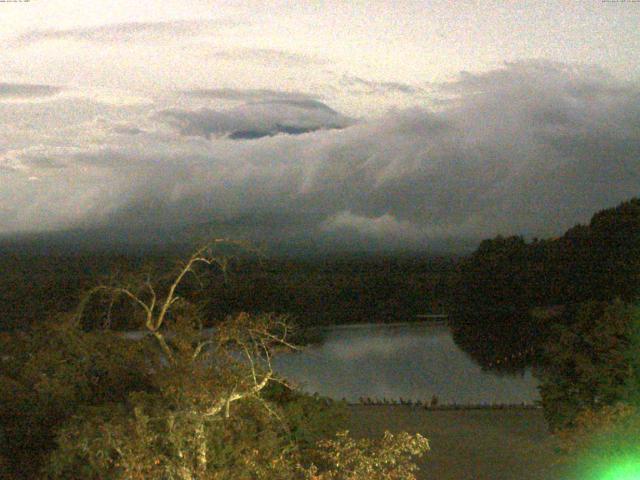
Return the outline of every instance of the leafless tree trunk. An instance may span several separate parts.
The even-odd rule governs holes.
[[[238,354],[242,355],[243,374],[234,373],[231,389],[207,393],[208,402],[200,405],[192,412],[198,420],[190,435],[196,445],[194,453],[178,451],[179,462],[176,473],[182,480],[191,480],[206,476],[208,463],[207,450],[207,424],[217,417],[230,418],[231,406],[236,402],[251,398],[259,400],[272,415],[277,415],[259,393],[272,381],[279,381],[272,368],[271,351],[276,346],[295,347],[287,342],[288,326],[284,320],[273,316],[253,317],[247,314],[241,314],[218,324],[209,338],[202,337],[202,323],[187,360],[181,355],[185,352],[177,350],[175,338],[167,336],[166,321],[172,309],[180,302],[190,303],[178,295],[178,289],[190,272],[199,279],[195,268],[200,265],[216,265],[226,274],[229,258],[213,255],[213,247],[222,243],[239,243],[219,239],[199,248],[179,267],[162,294],[160,286],[147,276],[131,286],[100,284],[89,290],[82,299],[76,313],[76,321],[80,321],[93,295],[107,294],[111,303],[120,296],[126,297],[144,313],[144,328],[157,342],[169,364],[168,368],[175,366],[180,362],[189,361],[194,372],[198,371],[198,366],[206,363],[207,356],[212,355],[238,365]]]

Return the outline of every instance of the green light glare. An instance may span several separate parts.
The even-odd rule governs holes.
[[[629,453],[597,452],[605,455],[593,455],[593,450],[590,455],[581,455],[579,459],[575,458],[576,462],[565,471],[563,477],[567,480],[640,480],[640,452]]]
[[[619,461],[603,469],[602,474],[597,476],[595,480],[640,480],[640,458],[634,458]]]
[[[616,465],[604,473],[600,480],[640,480],[640,460],[636,459],[636,460],[621,464],[622,465]]]

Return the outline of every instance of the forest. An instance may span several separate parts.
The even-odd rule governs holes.
[[[245,252],[238,257],[230,258],[224,275],[221,271],[212,274],[204,288],[194,283],[186,286],[199,296],[208,312],[207,319],[217,319],[242,311],[256,313],[276,312],[289,315],[294,323],[304,326],[367,322],[398,322],[413,321],[418,314],[445,312],[446,286],[453,271],[454,258],[410,255],[345,255],[296,258],[271,257],[265,254],[251,255]],[[0,256],[0,269],[5,273],[0,280],[0,309],[4,314],[0,321],[0,330],[24,328],[45,317],[48,312],[68,309],[76,304],[82,291],[116,272],[134,271],[138,269],[166,269],[189,249],[183,247],[149,252],[144,254],[68,252],[36,253],[6,247]],[[128,328],[128,325],[111,325],[115,328]]]
[[[507,365],[530,364],[554,323],[570,324],[580,306],[589,302],[609,303],[617,299],[623,302],[634,303],[640,292],[640,200],[633,199],[612,208],[595,213],[588,225],[575,225],[558,238],[525,240],[522,236],[498,237],[482,241],[476,250],[458,263],[449,290],[449,310],[457,339],[468,346],[479,362],[487,367],[494,364],[494,358],[508,357],[514,360]],[[499,344],[505,350],[494,352]]]
[[[554,431],[577,428],[587,430],[599,422],[608,425],[619,415],[628,415],[628,421],[634,417],[618,405],[637,405],[640,369],[638,362],[640,353],[638,298],[640,291],[640,199],[634,198],[615,207],[595,213],[587,225],[576,225],[558,238],[527,241],[520,236],[498,237],[483,241],[474,253],[458,263],[450,292],[451,325],[456,341],[485,368],[506,371],[516,371],[532,366],[540,381],[541,404],[550,428]]]

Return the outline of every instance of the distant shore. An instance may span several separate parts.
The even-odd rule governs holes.
[[[392,407],[394,406],[401,407],[411,407],[415,409],[419,409],[433,411],[460,410],[539,410],[543,409],[540,405],[533,403],[499,404],[486,403],[472,404],[460,404],[454,403],[436,404],[434,405],[428,402],[417,401],[413,402],[408,400],[399,399],[395,400],[377,399],[372,400],[364,398],[357,402],[345,402],[350,406]]]

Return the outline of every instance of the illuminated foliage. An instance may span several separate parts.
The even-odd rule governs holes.
[[[225,267],[226,263],[209,245],[198,250],[160,282],[148,274],[129,276],[125,282],[112,281],[99,284],[87,292],[75,313],[24,334],[17,332],[1,336],[3,353],[0,376],[0,458],[9,478],[45,478],[65,480],[131,480],[155,478],[173,480],[345,479],[364,465],[386,458],[381,479],[411,478],[398,474],[413,471],[412,457],[427,448],[426,440],[408,435],[384,437],[379,443],[355,442],[342,435],[333,443],[316,443],[333,435],[342,414],[334,403],[292,392],[272,369],[271,358],[280,349],[295,348],[288,343],[289,326],[282,316],[238,314],[217,322],[211,330],[203,330],[203,312],[182,287],[184,279],[192,276],[199,280],[211,266]],[[125,299],[133,305],[141,329],[136,340],[110,330],[88,329],[86,315]],[[354,457],[347,466],[330,462],[344,451],[345,458]],[[109,315],[131,314],[131,310],[115,309]],[[315,466],[314,459],[325,461]]]
[[[306,478],[310,480],[348,480],[357,479],[380,480],[415,480],[415,474],[418,470],[413,461],[413,457],[420,457],[430,449],[427,439],[418,434],[414,436],[404,433],[396,435],[386,432],[381,440],[373,441],[367,439],[357,440],[351,439],[346,431],[338,433],[335,439],[325,440],[319,443],[319,448],[315,455],[317,464],[320,468],[315,465],[308,470]]]

